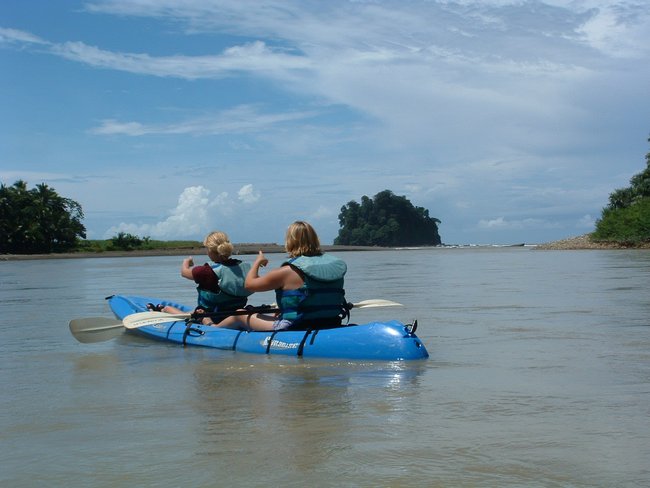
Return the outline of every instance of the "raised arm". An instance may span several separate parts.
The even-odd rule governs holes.
[[[194,265],[193,259],[192,257],[188,257],[183,260],[181,267],[181,276],[187,279],[192,280],[193,280],[192,269]]]
[[[261,250],[258,255],[246,277],[245,284],[246,289],[255,292],[266,291],[283,288],[287,279],[288,275],[292,270],[287,266],[278,268],[270,271],[263,276],[259,276],[259,269],[267,265],[268,261]]]

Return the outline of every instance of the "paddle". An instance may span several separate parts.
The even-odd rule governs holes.
[[[233,315],[251,315],[257,313],[272,313],[279,312],[279,309],[266,307],[255,307],[243,310],[206,313],[202,314],[186,313],[169,313],[158,311],[154,311],[135,313],[124,317],[123,322],[124,327],[128,329],[136,329],[141,327],[179,320],[185,320],[191,318],[200,318],[209,317],[213,318],[220,317],[225,317]]]
[[[281,311],[277,308],[259,307],[243,310],[217,313],[195,314],[189,313],[173,314],[154,311],[137,313],[126,316],[123,320],[124,327],[128,329],[134,329],[155,324],[169,322],[173,320],[185,320],[190,318],[213,317],[223,317],[233,315],[247,315],[257,313],[275,313]],[[402,304],[388,300],[378,299],[373,299],[351,304],[351,308],[369,308],[380,307],[401,306]]]
[[[69,326],[72,334],[80,343],[91,343],[107,341],[117,337],[123,333],[125,329],[121,321],[116,320],[103,317],[87,317],[89,318],[74,319],[70,321]]]
[[[168,322],[176,320],[184,320],[193,316],[197,318],[204,317],[222,317],[232,315],[246,315],[265,311],[270,312],[276,312],[279,310],[267,307],[254,307],[248,310],[209,313],[192,315],[191,313],[175,314],[154,311],[137,313],[126,316],[123,321],[101,317],[91,317],[71,320],[69,326],[71,333],[79,342],[86,343],[91,343],[107,341],[117,337],[123,333],[126,327],[132,329],[154,324]],[[136,326],[128,326],[127,322],[133,322]]]
[[[403,304],[396,302],[388,300],[382,299],[367,299],[369,300],[364,300],[360,302],[355,303],[351,303],[351,308],[365,308],[386,307],[403,306]]]
[[[131,329],[149,325],[177,320],[184,320],[192,316],[192,313],[176,314],[151,311],[131,314],[125,317],[123,321],[101,317],[91,317],[70,320],[69,326],[71,333],[81,343],[91,343],[107,341],[121,335],[127,327]],[[367,308],[401,306],[403,305],[394,301],[379,299],[371,299],[352,304],[352,308]],[[261,312],[274,312],[278,310],[265,307],[259,307],[243,311],[203,314],[199,316],[206,316],[243,315]],[[128,320],[130,326],[125,325]]]

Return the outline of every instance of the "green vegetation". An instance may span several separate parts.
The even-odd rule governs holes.
[[[618,189],[610,194],[608,206],[603,209],[601,218],[596,222],[596,230],[590,237],[596,241],[614,242],[627,245],[633,245],[645,242],[650,242],[650,151],[646,156],[646,169],[631,178],[629,187]]]
[[[139,238],[138,236],[127,233],[121,232],[112,238],[111,237],[109,248],[117,250],[126,250],[143,249],[147,249],[150,239],[149,237]]]
[[[188,249],[199,248],[203,246],[202,242],[190,240],[181,240],[167,241],[153,240],[148,237],[141,238],[127,233],[120,232],[111,239],[103,240],[80,240],[75,251],[84,252],[125,251],[136,250],[152,250],[175,249]]]
[[[412,246],[441,245],[441,240],[438,231],[438,225],[441,221],[436,218],[430,217],[427,209],[413,206],[410,201],[403,196],[396,196],[389,190],[385,190],[375,195],[372,200],[366,196],[361,197],[361,204],[353,201],[342,207],[339,215],[340,229],[334,244],[343,245],[388,246]]]
[[[55,190],[43,183],[28,191],[26,181],[19,180],[11,187],[0,184],[0,252],[22,254],[65,252],[75,248],[78,237],[86,238],[86,229],[82,223],[83,213],[81,206],[73,200],[59,196]]]

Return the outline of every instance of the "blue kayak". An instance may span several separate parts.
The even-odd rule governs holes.
[[[353,359],[366,360],[407,360],[426,359],[429,355],[423,343],[415,334],[416,325],[406,325],[396,320],[343,325],[337,328],[314,330],[293,330],[273,332],[243,331],[193,323],[173,319],[168,322],[145,326],[130,331],[155,339],[186,345],[192,345],[257,354],[274,354],[307,357]],[[121,320],[128,315],[147,311],[146,304],[151,303],[170,305],[190,313],[193,308],[170,301],[146,297],[115,295],[107,298],[111,309],[117,318]]]

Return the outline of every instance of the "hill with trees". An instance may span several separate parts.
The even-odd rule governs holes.
[[[439,219],[430,217],[427,209],[415,206],[404,196],[396,196],[391,190],[384,190],[373,197],[363,196],[360,203],[352,201],[342,207],[339,216],[340,229],[337,237],[334,241],[334,245],[383,246],[389,247],[402,246],[428,246],[441,244],[441,240],[438,230]]]
[[[28,191],[26,181],[19,180],[12,186],[0,185],[0,253],[9,253],[24,254],[62,252],[72,250],[77,246],[77,237],[86,238],[86,230],[82,222],[83,212],[81,207],[76,201],[59,196],[54,189],[43,183]]]
[[[650,242],[650,152],[645,155],[646,163],[646,168],[641,172],[633,176],[630,180],[630,186],[622,189],[617,189],[610,194],[608,206],[603,209],[601,217],[596,224],[596,230],[592,233],[591,238],[596,241],[614,242],[629,245],[634,245]]]

